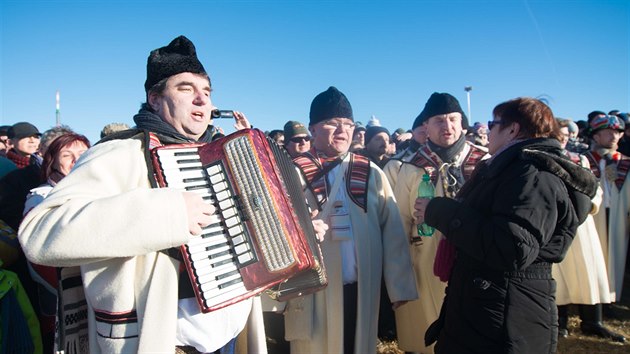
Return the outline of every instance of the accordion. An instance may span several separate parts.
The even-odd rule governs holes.
[[[154,148],[151,152],[155,176],[159,186],[197,193],[208,203],[215,205],[220,222],[205,227],[200,235],[180,248],[195,296],[203,312],[210,312],[243,300],[269,289],[271,297],[281,301],[316,291],[326,286],[327,280],[320,249],[313,228],[298,172],[287,152],[280,146],[271,141],[259,130],[247,128],[207,144],[192,144],[170,145]]]

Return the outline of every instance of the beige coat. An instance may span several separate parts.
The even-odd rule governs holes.
[[[375,353],[376,349],[381,277],[384,275],[391,302],[417,299],[418,295],[416,290],[406,238],[401,223],[395,200],[388,182],[381,169],[370,163],[367,212],[349,200],[351,222],[356,249],[358,276],[358,313],[355,346],[355,353]],[[329,280],[329,287],[319,292],[289,301],[285,313],[285,327],[287,340],[291,341],[291,353],[325,353],[334,354],[343,352],[343,300],[341,272],[341,259],[339,241],[332,241],[329,234],[321,245]],[[310,194],[309,199],[314,203],[314,197]],[[338,166],[329,173],[336,173]]]
[[[118,140],[97,145],[86,152],[77,163],[72,172],[57,185],[44,201],[26,216],[20,228],[19,238],[26,255],[34,263],[59,267],[80,266],[88,305],[90,353],[174,353],[175,341],[178,302],[178,282],[180,262],[159,251],[187,243],[192,237],[188,231],[186,209],[181,192],[169,188],[151,189],[147,178],[148,172],[140,140]],[[254,299],[249,321],[252,326],[248,332],[251,347],[266,353],[260,299]],[[94,310],[114,314],[136,311],[137,321],[113,326],[97,321]],[[99,335],[99,331],[106,331],[108,335],[120,338],[114,339]]]
[[[556,294],[556,301],[557,305],[580,304],[592,305],[600,303],[611,303],[611,297],[605,262],[599,237],[593,217],[589,215],[583,224],[578,227],[575,237],[562,262],[557,264],[553,264],[552,274],[557,283]],[[602,190],[598,187],[598,192],[593,201],[592,215],[598,213],[601,202]]]
[[[396,310],[396,324],[398,339],[398,346],[405,351],[428,353],[433,353],[433,346],[425,347],[424,342],[424,335],[427,329],[438,317],[445,295],[446,283],[441,281],[433,272],[435,257],[439,242],[443,237],[441,233],[436,230],[432,237],[422,237],[422,242],[409,244],[411,253],[418,291],[421,299],[405,304]],[[412,236],[417,236],[416,219],[413,215],[418,186],[426,171],[409,163],[404,163],[400,168],[394,192],[397,201],[406,235],[410,238]],[[466,144],[455,165],[461,165],[466,156],[471,148],[470,144]],[[436,196],[444,196],[442,177],[441,173],[436,185]]]
[[[625,271],[629,232],[630,194],[630,178],[626,177],[621,189],[618,189],[613,183],[610,189],[610,214],[608,225],[606,225],[606,213],[605,211],[606,199],[603,201],[598,213],[593,216],[606,262],[612,302],[620,300],[623,286],[623,280]],[[604,180],[600,177],[600,188],[605,189]]]

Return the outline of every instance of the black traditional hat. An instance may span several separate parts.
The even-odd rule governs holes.
[[[309,125],[313,125],[332,118],[346,118],[354,121],[352,108],[346,96],[335,87],[331,86],[325,91],[317,95],[313,100],[311,104],[309,118],[310,118]]]
[[[463,111],[457,99],[453,96],[447,93],[442,93],[434,92],[427,101],[424,108],[414,121],[412,129],[416,128],[422,124],[431,117],[438,115],[452,113],[456,112],[462,114],[462,125],[463,129],[469,129],[468,119],[466,115]]]
[[[147,77],[145,83],[145,91],[147,92],[156,84],[161,80],[180,73],[187,72],[199,74],[206,74],[205,69],[197,57],[195,46],[189,39],[184,36],[179,36],[169,43],[169,45],[151,51],[147,61]]]

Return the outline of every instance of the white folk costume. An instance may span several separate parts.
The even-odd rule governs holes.
[[[384,173],[366,158],[352,153],[347,154],[345,163],[339,163],[326,174],[326,178],[314,178],[322,175],[323,167],[319,159],[307,152],[294,160],[302,171],[309,186],[307,194],[310,203],[325,208],[330,203],[334,203],[336,210],[326,219],[330,227],[321,246],[329,280],[329,284],[323,291],[288,301],[285,314],[286,339],[291,341],[291,353],[340,353],[344,352],[343,331],[343,282],[342,267],[349,254],[343,243],[349,241],[354,244],[355,267],[358,290],[358,302],[355,353],[376,353],[377,323],[382,274],[385,279],[391,302],[418,299],[407,244],[394,197]],[[331,187],[339,177],[343,179],[337,194],[329,195]],[[346,169],[346,174],[338,173]]]
[[[394,156],[388,160],[383,169],[392,189],[394,189],[398,179],[398,176],[401,170],[403,164],[407,162],[412,158],[419,147],[415,143],[409,147]]]
[[[593,198],[591,215],[586,218],[585,222],[578,227],[573,241],[561,263],[554,263],[552,267],[552,274],[556,282],[556,305],[580,304],[591,305],[611,302],[611,296],[604,256],[598,232],[592,215],[598,214],[602,200],[602,189],[598,188],[597,195]],[[591,168],[586,156],[564,151],[575,163],[587,168]]]
[[[178,316],[178,283],[181,263],[160,250],[176,247],[188,242],[193,237],[188,231],[188,224],[184,199],[180,191],[168,188],[152,189],[149,181],[147,164],[141,140],[136,139],[110,141],[94,146],[83,155],[69,175],[59,182],[52,192],[36,207],[27,214],[20,228],[19,239],[28,258],[38,264],[59,267],[80,266],[88,308],[89,338],[89,353],[175,353]],[[263,321],[259,297],[242,304],[251,308],[249,319],[249,335],[257,334],[261,347],[251,347],[250,352],[266,352]],[[228,318],[233,310],[244,311],[231,306],[219,311]]]
[[[402,350],[426,353],[433,353],[433,347],[424,347],[424,334],[428,328],[438,317],[445,294],[446,283],[441,281],[434,273],[434,264],[439,243],[443,238],[442,234],[437,231],[430,237],[418,237],[416,219],[413,215],[418,186],[424,174],[429,174],[436,188],[436,196],[443,196],[454,197],[465,181],[469,179],[477,163],[488,156],[485,150],[473,144],[466,142],[452,164],[444,164],[438,155],[432,151],[428,145],[421,147],[409,162],[402,165],[398,177],[394,192],[398,205],[411,252],[417,287],[421,299],[404,304],[396,310],[396,323],[398,338],[398,345]]]
[[[607,266],[609,283],[611,292],[611,302],[620,300],[623,286],[629,235],[629,222],[628,217],[630,210],[630,185],[628,174],[630,167],[630,158],[617,152],[610,152],[608,161],[599,153],[595,151],[590,151],[586,153],[592,171],[598,179],[603,192],[603,201],[598,213],[594,215],[595,225],[599,235]],[[607,223],[607,213],[609,214]]]

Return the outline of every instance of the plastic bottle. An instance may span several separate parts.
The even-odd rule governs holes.
[[[430,199],[435,196],[435,189],[432,183],[428,174],[424,174],[420,183],[418,187],[418,195],[417,193],[418,198],[425,198]],[[423,223],[417,225],[417,231],[419,236],[432,236],[434,232],[434,228],[430,226],[423,222]]]

